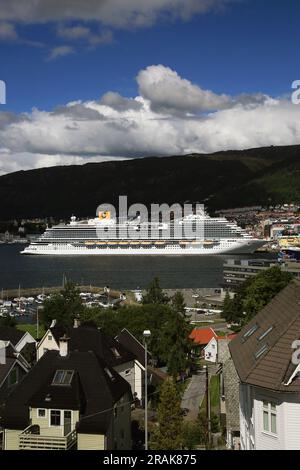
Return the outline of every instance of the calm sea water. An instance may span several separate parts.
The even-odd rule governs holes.
[[[229,258],[241,258],[245,257],[266,258],[266,254],[237,256],[229,255],[203,256],[165,256],[160,257],[134,256],[101,256],[41,256],[19,255],[24,245],[0,245],[0,289],[18,288],[19,284],[24,288],[28,287],[61,286],[64,274],[68,280],[85,285],[95,285],[100,286],[109,285],[113,288],[124,289],[145,288],[156,275],[160,278],[162,288],[186,288],[219,287],[222,281],[222,270],[224,261]]]

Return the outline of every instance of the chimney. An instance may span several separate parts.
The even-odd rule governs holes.
[[[74,321],[73,328],[78,328],[80,325],[80,320],[78,318],[74,318]]]
[[[56,324],[57,320],[55,319],[53,319],[51,323],[50,328],[54,328]]]
[[[59,352],[61,357],[66,357],[68,354],[68,342],[70,338],[65,334],[60,338],[59,343]]]

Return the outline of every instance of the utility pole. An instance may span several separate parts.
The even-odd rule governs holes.
[[[145,450],[148,450],[148,397],[147,388],[148,382],[147,363],[148,359],[147,344],[147,340],[151,335],[151,334],[150,330],[145,330],[143,333],[144,338],[145,352],[145,393],[145,427],[144,425],[145,431]]]
[[[211,418],[210,399],[210,391],[209,384],[210,386],[209,379],[209,373],[208,366],[204,366],[206,367],[206,410],[207,426],[208,442],[208,446],[210,449],[211,441]]]

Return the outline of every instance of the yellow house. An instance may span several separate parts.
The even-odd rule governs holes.
[[[131,449],[131,406],[132,396],[129,383],[112,368],[99,359],[92,351],[85,352],[73,351],[68,351],[68,338],[64,337],[60,341],[60,351],[47,351],[9,396],[6,401],[1,418],[4,431],[4,450],[111,450],[115,449],[126,450]]]

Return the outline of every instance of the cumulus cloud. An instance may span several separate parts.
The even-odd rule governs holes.
[[[187,80],[180,77],[176,71],[162,65],[150,66],[139,72],[137,79],[140,94],[151,102],[151,108],[155,111],[159,112],[184,113],[188,112],[192,113],[196,113],[200,111],[208,111],[223,108],[229,105],[230,101],[230,97],[223,95],[218,95],[208,90],[205,90]]]
[[[181,18],[186,20],[196,14],[204,13],[212,9],[219,8],[235,0],[139,0],[40,0],[0,0],[0,20],[9,21],[14,21],[30,23],[77,20],[90,21],[98,21],[103,24],[115,27],[142,27],[151,25],[162,16],[176,18]]]
[[[104,105],[121,112],[123,111],[132,110],[138,110],[142,108],[142,104],[138,100],[130,99],[122,97],[119,93],[115,92],[106,92],[102,97],[100,101],[100,104]]]
[[[148,68],[138,74],[140,90],[140,95],[134,98],[126,98],[115,92],[109,92],[103,95],[101,99],[83,102],[78,101],[59,106],[51,112],[34,109],[28,114],[0,113],[0,173],[44,166],[121,158],[143,157],[150,155],[173,155],[193,153],[208,153],[221,150],[238,149],[274,145],[285,145],[300,144],[300,106],[294,105],[286,99],[276,99],[260,93],[251,95],[245,94],[234,97],[219,95],[201,89],[166,67],[158,66]],[[155,77],[160,81],[162,76],[166,98],[156,82]]]
[[[58,46],[53,48],[52,48],[50,52],[47,60],[51,61],[52,60],[72,54],[76,53],[75,52],[74,48],[70,46]]]

